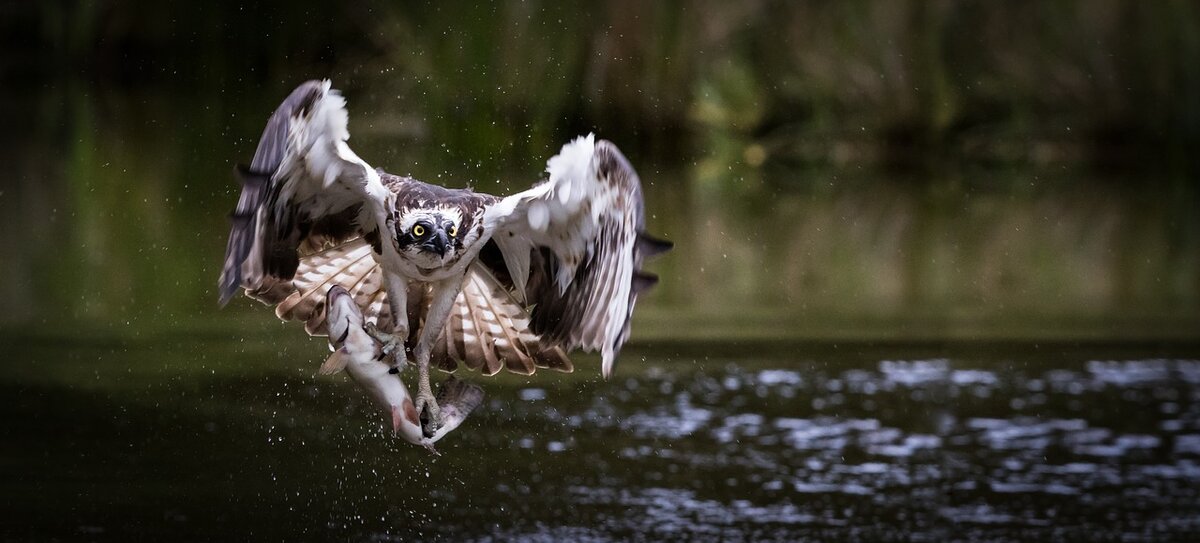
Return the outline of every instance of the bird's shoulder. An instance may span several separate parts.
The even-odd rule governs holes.
[[[470,188],[449,188],[435,184],[427,183],[411,177],[392,174],[378,170],[383,185],[396,196],[396,207],[401,208],[421,208],[433,205],[455,205],[466,208],[483,207],[498,201],[498,197],[485,193],[477,192]]]

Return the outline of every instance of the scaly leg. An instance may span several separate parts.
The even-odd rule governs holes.
[[[403,277],[384,271],[384,284],[388,297],[389,308],[391,312],[393,321],[393,330],[389,333],[379,329],[375,323],[367,323],[366,332],[382,345],[382,353],[392,366],[392,372],[396,373],[408,366],[408,358],[405,343],[409,335],[407,307],[407,282]]]
[[[427,436],[437,431],[441,425],[440,409],[432,392],[429,380],[429,368],[432,346],[442,332],[454,303],[461,289],[463,276],[456,276],[433,284],[432,301],[414,351],[419,377],[418,390],[415,407],[418,413],[422,413],[424,409],[428,408],[428,423],[425,429]]]

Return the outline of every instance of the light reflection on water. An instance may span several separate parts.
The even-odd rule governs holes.
[[[233,331],[153,338],[69,340],[53,335],[6,341],[13,356],[31,364],[14,366],[1,382],[0,416],[9,422],[2,473],[11,511],[21,522],[4,528],[12,536],[224,538],[246,533],[287,538],[510,540],[681,538],[736,540],[889,539],[944,540],[948,537],[1051,540],[1102,539],[1156,540],[1200,531],[1200,360],[1188,355],[1195,347],[1055,347],[1034,357],[1035,345],[913,347],[809,345],[798,349],[742,344],[760,357],[663,355],[654,347],[632,347],[617,379],[605,383],[595,375],[595,361],[581,360],[576,373],[486,379],[469,373],[489,394],[484,406],[439,446],[444,456],[434,458],[385,434],[383,418],[357,388],[342,378],[317,377],[321,343],[297,339],[290,328],[271,326],[232,341]]]
[[[1200,529],[1200,506],[1196,505],[1200,476],[1200,360],[1087,361],[1082,368],[1021,371],[972,368],[946,359],[878,362],[876,367],[827,371],[725,367],[722,371],[680,375],[652,371],[625,386],[634,394],[597,399],[579,414],[564,414],[551,408],[522,410],[511,417],[544,417],[549,421],[567,421],[562,432],[525,438],[533,442],[571,443],[571,434],[618,426],[628,438],[618,453],[628,473],[604,485],[567,487],[572,506],[625,512],[606,519],[602,527],[560,528],[507,535],[604,538],[615,533],[787,540],[802,536],[890,538],[897,526],[914,539],[941,540],[950,534],[1050,538],[1095,537],[1146,540]],[[1123,419],[1111,415],[1133,410],[1140,415]],[[755,399],[737,408],[743,394]],[[1108,405],[1098,417],[1093,405]],[[754,412],[756,405],[773,413]]]

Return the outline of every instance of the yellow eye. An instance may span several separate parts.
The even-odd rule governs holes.
[[[413,235],[419,237],[425,235],[425,228],[421,225],[417,225],[413,227],[412,232]]]
[[[450,237],[456,237],[458,229],[457,225],[452,225],[450,228],[448,234],[449,232]]]

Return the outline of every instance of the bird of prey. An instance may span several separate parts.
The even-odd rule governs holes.
[[[372,168],[348,147],[348,118],[344,98],[326,81],[308,81],[295,89],[270,117],[250,165],[238,167],[242,190],[235,211],[219,284],[222,306],[241,288],[250,296],[275,306],[278,317],[305,321],[310,335],[327,335],[325,299],[333,285],[345,288],[364,312],[370,333],[384,344],[384,351],[397,371],[414,361],[418,371],[417,412],[430,422],[423,430],[430,435],[440,426],[440,411],[429,384],[429,365],[453,372],[459,361],[490,376],[502,368],[529,375],[539,367],[572,371],[565,350],[601,351],[603,376],[609,377],[628,334],[637,294],[656,283],[658,277],[640,270],[644,258],[668,250],[672,244],[645,235],[642,191],[637,174],[614,144],[588,136],[575,139],[547,162],[548,180],[505,198],[463,189],[449,189]]]

